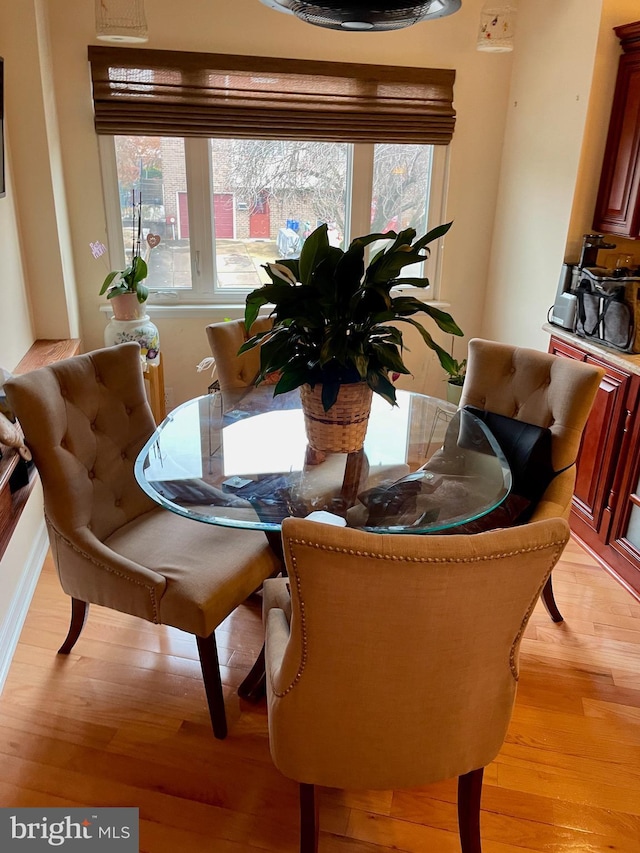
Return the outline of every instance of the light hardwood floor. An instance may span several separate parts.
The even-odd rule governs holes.
[[[216,741],[211,733],[195,645],[192,637],[93,606],[74,653],[65,659],[55,655],[68,627],[69,603],[59,586],[49,557],[43,571],[0,702],[0,806],[139,806],[142,853],[253,853],[257,851],[297,851],[297,784],[280,776],[269,760],[265,703],[255,706],[239,701],[235,690],[261,647],[260,601],[245,604],[220,627],[218,637],[230,728],[227,741]],[[572,541],[554,573],[555,595],[567,621],[555,626],[538,604],[522,644],[520,685],[512,723],[500,756],[485,772],[482,819],[483,853],[640,853],[640,605]],[[415,853],[458,853],[454,780],[418,789],[389,792],[347,792],[324,789],[320,791],[321,853],[380,853],[393,850]]]

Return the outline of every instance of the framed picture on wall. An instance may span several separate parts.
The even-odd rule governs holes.
[[[3,73],[4,71],[3,60],[0,56],[0,197],[4,197],[6,190],[5,176],[4,159],[4,78]]]

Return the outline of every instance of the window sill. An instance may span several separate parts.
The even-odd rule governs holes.
[[[162,320],[193,318],[194,319],[207,319],[213,323],[220,315],[223,317],[232,315],[239,316],[244,316],[245,305],[244,301],[236,303],[223,303],[215,302],[203,304],[176,303],[170,304],[147,303],[146,310],[150,317]],[[404,296],[414,296],[419,299],[423,292],[418,288],[406,288],[401,291]],[[422,300],[441,310],[446,310],[450,307],[449,303],[436,300]],[[107,304],[101,304],[99,308],[100,312],[108,316],[112,315],[111,307]]]
[[[158,319],[183,319],[192,317],[195,319],[210,318],[214,315],[221,314],[225,317],[231,313],[243,315],[245,307],[245,303],[226,303],[190,304],[186,303],[165,305],[156,303],[147,303],[146,310],[150,317]],[[111,316],[113,312],[108,304],[101,304],[99,310],[107,316]]]

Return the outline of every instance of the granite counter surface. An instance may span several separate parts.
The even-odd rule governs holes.
[[[595,356],[604,360],[611,365],[616,366],[633,374],[640,375],[640,354],[627,354],[579,336],[567,330],[546,322],[541,328],[558,339],[583,350]]]

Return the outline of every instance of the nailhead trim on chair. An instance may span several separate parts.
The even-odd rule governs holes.
[[[516,682],[519,682],[519,673],[515,659],[516,649],[527,624],[530,616],[552,572],[553,568],[559,559],[562,548],[558,547],[554,553],[552,559],[552,565],[547,572],[543,581],[540,585],[527,610],[510,650],[510,668]]]
[[[132,579],[128,576],[97,560],[93,557],[80,549],[58,532],[45,513],[45,520],[48,526],[54,533],[57,539],[63,542],[72,550],[95,565],[102,570],[120,577],[133,584],[143,587],[148,591],[154,617],[153,624],[162,624],[160,619],[155,590],[142,582]]]
[[[341,548],[300,539],[290,539],[291,544],[304,545],[325,551],[360,556],[387,561],[413,562],[420,563],[470,563],[486,561],[491,561],[495,559],[533,552],[546,549],[549,545],[536,546],[497,553],[487,556],[468,558],[436,558],[427,556],[423,557],[401,557],[393,554],[385,555],[352,549]],[[558,542],[550,545],[562,544]]]
[[[288,546],[301,545],[328,552],[354,555],[374,559],[412,563],[477,563],[545,550],[551,546],[556,546],[550,561],[550,567],[529,606],[513,641],[510,652],[509,661],[511,671],[515,681],[519,681],[519,674],[515,660],[516,649],[532,611],[560,555],[565,543],[560,541],[479,557],[464,558],[402,557],[331,546],[302,539],[289,539]],[[290,564],[294,573],[300,611],[302,646],[301,660],[293,680],[283,691],[277,691],[271,681],[274,696],[281,698],[288,694],[299,682],[305,668],[308,656],[308,644],[306,624],[305,606],[297,566],[297,559],[289,547]]]
[[[296,685],[299,681],[305,668],[308,654],[308,646],[306,624],[305,606],[302,594],[300,579],[297,569],[297,561],[295,556],[289,549],[289,555],[294,571],[300,609],[301,630],[302,638],[302,651],[300,663],[295,676],[287,688],[280,692],[276,690],[272,680],[271,683],[274,695],[281,698],[289,693]],[[288,544],[295,542],[295,544],[309,544],[305,541],[295,540],[290,540]],[[339,549],[324,549],[327,550],[341,550]]]

